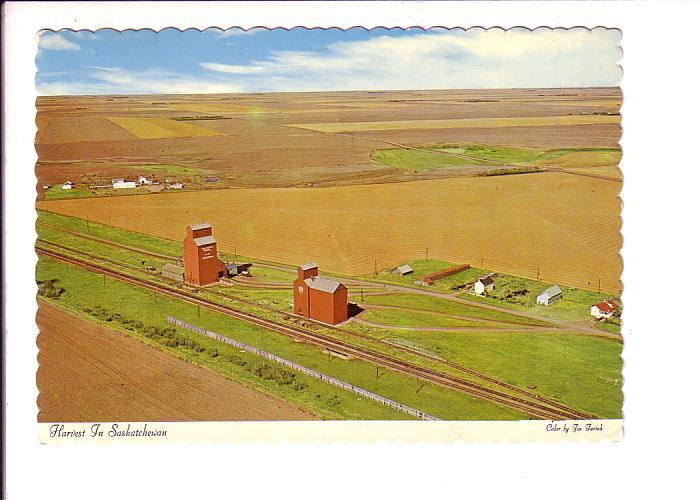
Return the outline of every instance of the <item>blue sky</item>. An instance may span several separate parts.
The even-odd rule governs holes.
[[[156,33],[150,30],[118,32],[114,30],[45,32],[40,34],[37,58],[37,87],[40,95],[93,94],[205,93],[290,91],[550,87],[613,86],[619,84],[620,34],[617,30],[594,29],[550,30],[444,30],[354,29],[346,31],[297,28],[293,30],[231,30],[181,31],[169,29]]]

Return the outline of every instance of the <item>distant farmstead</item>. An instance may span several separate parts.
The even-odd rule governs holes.
[[[553,285],[537,296],[537,304],[546,305],[544,306],[550,305],[563,297],[563,293],[558,285]]]
[[[63,183],[61,189],[65,190],[69,190],[73,188],[73,182],[71,181],[65,181],[67,182]]]
[[[591,316],[592,316],[598,319],[608,319],[612,317],[615,312],[619,309],[619,305],[612,301],[605,301],[595,305],[591,307]]]

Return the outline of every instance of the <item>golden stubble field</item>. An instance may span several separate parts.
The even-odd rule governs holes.
[[[39,208],[180,241],[188,224],[205,221],[212,222],[221,250],[256,258],[294,264],[310,260],[318,261],[323,271],[359,275],[371,273],[376,262],[381,269],[424,256],[427,248],[430,257],[530,277],[540,276],[543,281],[593,289],[613,293],[621,291],[620,183],[563,173],[550,172],[538,174],[431,180],[397,183],[319,188],[254,188],[100,199],[66,200],[38,203]]]

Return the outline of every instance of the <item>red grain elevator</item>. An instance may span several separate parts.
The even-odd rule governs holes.
[[[294,313],[298,315],[319,321],[328,324],[337,324],[348,320],[348,300],[347,287],[341,283],[323,278],[318,275],[318,266],[314,263],[307,263],[298,267],[298,276],[294,283]]]
[[[191,225],[187,227],[187,235],[183,242],[184,254],[185,281],[198,286],[202,286],[218,282],[219,278],[228,277],[228,274],[225,263],[219,260],[217,254],[217,243],[212,234],[212,228],[211,224],[205,223]]]

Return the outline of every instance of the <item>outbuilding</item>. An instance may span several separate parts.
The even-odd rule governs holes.
[[[125,189],[136,188],[136,182],[134,181],[126,181],[123,179],[112,179],[112,185],[113,189]]]
[[[161,269],[161,273],[164,277],[172,279],[178,281],[183,282],[184,280],[185,271],[184,267],[174,264],[169,263],[164,265]]]
[[[64,190],[71,190],[73,187],[73,182],[71,181],[67,181],[62,185],[61,189]]]
[[[537,304],[539,304],[547,306],[552,304],[563,297],[563,293],[561,289],[558,285],[554,285],[545,290],[541,294],[537,296]]]
[[[400,276],[405,276],[414,272],[413,268],[407,264],[398,267],[393,270],[392,273],[393,274]]]

